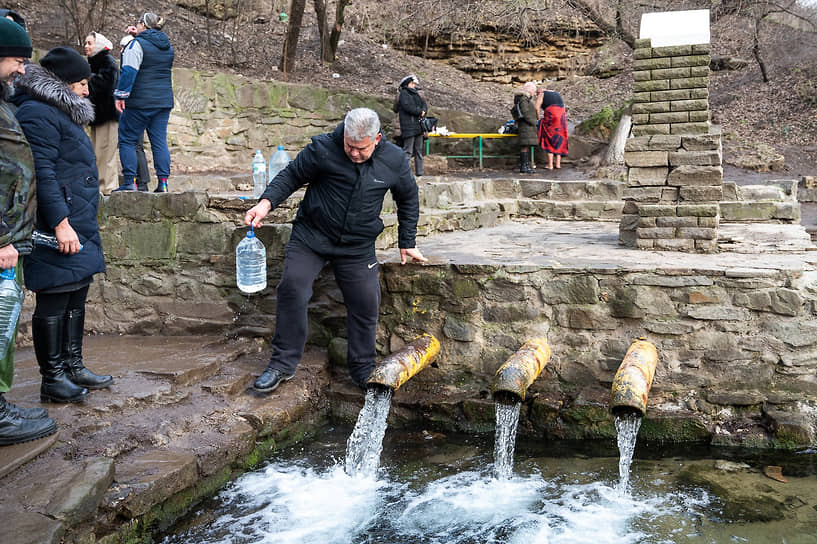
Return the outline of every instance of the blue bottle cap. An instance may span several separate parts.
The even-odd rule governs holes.
[[[246,235],[247,238],[254,238],[255,236],[252,225],[250,225],[249,229]]]
[[[10,268],[8,269],[3,269],[0,273],[0,278],[5,279],[15,279],[16,274],[15,272],[15,268]]]

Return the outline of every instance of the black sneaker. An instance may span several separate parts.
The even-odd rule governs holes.
[[[255,381],[252,388],[256,391],[265,393],[274,391],[281,383],[291,380],[293,376],[284,374],[276,369],[267,368]]]

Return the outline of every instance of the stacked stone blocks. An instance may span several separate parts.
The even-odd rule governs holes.
[[[645,249],[709,252],[717,251],[717,230],[719,222],[719,202],[722,198],[722,151],[719,131],[710,125],[708,97],[709,44],[651,47],[649,39],[637,41],[635,51],[633,121],[632,136],[625,146],[625,163],[628,168],[628,186],[623,195],[625,201],[620,227],[620,240],[622,244]]]

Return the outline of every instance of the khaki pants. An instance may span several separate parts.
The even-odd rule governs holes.
[[[110,121],[101,125],[90,127],[90,137],[94,146],[99,177],[100,191],[104,194],[108,194],[119,186],[119,177],[120,165],[118,153],[118,123],[115,121]]]

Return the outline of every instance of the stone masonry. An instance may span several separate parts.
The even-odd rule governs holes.
[[[717,252],[718,227],[720,218],[719,205],[723,193],[722,184],[723,174],[720,129],[710,124],[708,97],[709,44],[683,45],[652,48],[649,38],[636,41],[634,72],[633,132],[625,147],[625,162],[628,169],[628,186],[623,197],[625,202],[618,236],[621,244],[642,249],[706,252]]]

